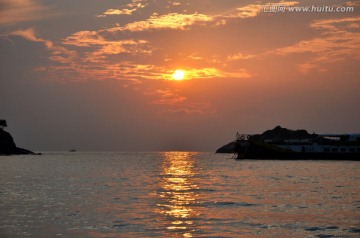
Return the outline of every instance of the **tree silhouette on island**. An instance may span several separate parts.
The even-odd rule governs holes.
[[[7,132],[3,129],[6,127],[7,127],[7,121],[4,119],[0,119],[0,155],[11,155],[30,154],[35,154],[34,152],[21,148],[17,147],[14,141],[12,136]]]
[[[0,119],[0,129],[3,130],[6,126],[7,128],[7,121],[3,119]]]

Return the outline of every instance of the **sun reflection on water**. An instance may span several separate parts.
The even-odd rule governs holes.
[[[181,233],[183,237],[193,237],[192,233],[197,230],[194,223],[194,218],[198,215],[194,206],[197,202],[197,194],[196,192],[199,188],[195,182],[194,161],[193,157],[197,153],[185,152],[167,152],[163,154],[163,159],[160,185],[161,189],[158,195],[162,201],[157,204],[157,212],[163,215],[165,225],[167,229],[176,232]]]

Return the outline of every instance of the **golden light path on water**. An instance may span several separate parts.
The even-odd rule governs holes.
[[[164,216],[164,221],[166,224],[167,229],[176,232],[181,233],[183,237],[193,237],[192,233],[196,231],[196,226],[194,223],[194,219],[198,214],[192,205],[197,203],[197,197],[196,190],[200,188],[195,182],[194,175],[195,177],[193,156],[197,153],[185,152],[165,152],[162,167],[162,179],[160,183],[162,190],[158,195],[161,199],[161,203],[157,204],[157,212]]]
[[[359,237],[360,231],[360,167],[357,161],[312,161],[252,160],[234,161],[230,156],[210,153],[176,152],[103,152],[80,152],[76,153],[64,152],[58,152],[35,156],[5,156],[0,159],[0,237],[76,237],[96,238],[171,237],[346,237]]]

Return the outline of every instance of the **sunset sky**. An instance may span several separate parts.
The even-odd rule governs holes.
[[[188,150],[213,151],[234,139],[236,133],[259,133],[279,125],[293,129],[306,129],[312,133],[360,133],[360,1],[317,0],[307,1],[278,1],[197,0],[0,0],[0,117],[8,121],[8,130],[13,135],[18,146],[34,150],[68,150],[73,147],[82,150],[142,151]],[[290,12],[288,7],[312,6],[353,7],[353,12]],[[270,7],[286,6],[285,12],[269,12]]]

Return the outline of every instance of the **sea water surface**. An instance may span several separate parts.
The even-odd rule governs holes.
[[[65,237],[268,237],[360,237],[360,163],[355,161],[291,161],[233,160],[229,154],[200,153],[193,152],[128,153],[64,153],[45,153],[40,156],[0,156],[0,237],[33,237],[40,238]]]

